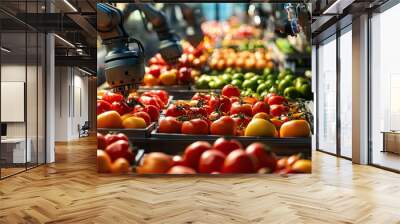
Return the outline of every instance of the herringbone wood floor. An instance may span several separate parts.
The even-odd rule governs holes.
[[[400,223],[400,175],[366,166],[353,165],[348,161],[317,152],[313,155],[313,174],[284,177],[267,175],[216,177],[145,177],[98,175],[95,169],[95,142],[93,138],[70,143],[57,145],[57,162],[51,165],[43,166],[19,175],[0,181],[0,223],[166,223],[170,224],[187,223],[321,223],[370,223],[377,224]]]

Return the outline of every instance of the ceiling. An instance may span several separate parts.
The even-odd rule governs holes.
[[[2,45],[12,51],[8,53],[2,51],[3,61],[5,53],[10,60],[13,59],[25,60],[26,54],[29,58],[36,57],[37,53],[44,45],[36,43],[38,33],[48,32],[55,33],[63,39],[55,38],[55,42],[56,64],[66,64],[76,66],[80,66],[80,61],[83,66],[95,72],[96,68],[96,53],[96,38],[97,34],[96,27],[96,0],[0,0],[0,19],[1,41]],[[75,45],[74,49],[62,39]]]

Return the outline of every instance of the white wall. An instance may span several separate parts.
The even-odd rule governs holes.
[[[55,121],[56,126],[55,139],[57,141],[67,141],[79,138],[78,125],[83,125],[85,121],[88,121],[88,78],[84,76],[84,74],[77,69],[72,67],[56,67],[56,79],[55,86],[56,84],[55,99]]]

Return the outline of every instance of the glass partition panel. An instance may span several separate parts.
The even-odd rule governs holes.
[[[318,51],[318,100],[317,104],[318,110],[318,149],[321,150],[332,153],[336,153],[336,94],[337,96],[336,86],[336,36],[333,36],[324,43],[319,46]]]

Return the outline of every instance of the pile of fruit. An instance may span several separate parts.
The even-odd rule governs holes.
[[[277,173],[281,174],[294,173],[311,173],[311,160],[301,159],[300,155],[296,155],[280,159],[262,143],[254,143],[244,148],[240,142],[236,140],[228,140],[224,138],[219,138],[213,144],[203,141],[197,141],[187,146],[182,156],[179,155],[171,156],[161,152],[153,152],[145,155],[139,166],[136,167],[136,172],[140,174],[190,174],[203,173],[207,174],[257,173]]]
[[[160,54],[157,54],[149,60],[148,65],[145,69],[145,73],[143,83],[146,86],[154,86],[163,85],[167,86],[178,85],[187,85],[193,82],[195,78],[200,75],[200,71],[207,62],[208,57],[209,53],[204,42],[195,48],[185,41],[183,44],[183,53],[179,60],[178,64],[174,66],[167,64],[164,60]]]
[[[213,93],[208,94],[200,93],[196,93],[190,101],[176,101],[168,106],[165,112],[165,118],[159,120],[158,133],[176,133],[198,135],[206,135],[245,136],[286,137],[310,137],[310,128],[305,111],[302,111],[297,103],[289,103],[285,97],[272,93],[265,96],[263,100],[249,97],[240,97],[240,89],[232,85],[226,85],[222,90],[221,95]]]
[[[219,49],[215,49],[211,55],[209,65],[212,70],[216,70],[221,71],[227,68],[231,68],[240,69],[244,71],[261,71],[266,68],[272,69],[273,65],[271,52],[263,48],[256,49],[255,51],[241,51],[237,52],[232,48],[223,48]]]
[[[107,173],[111,172],[116,173],[126,173],[131,171],[131,163],[134,163],[135,154],[129,144],[127,136],[121,133],[119,134],[111,134],[103,135],[97,132],[97,141],[98,145],[97,154],[97,166],[98,172],[103,173]]]
[[[98,91],[97,100],[97,128],[120,128],[139,129],[148,127],[153,122],[157,122],[159,118],[161,109],[165,108],[169,100],[168,92],[161,90],[152,90],[142,93],[140,96],[135,93],[128,96],[126,100],[123,95],[117,93],[113,93],[109,91]]]
[[[303,76],[295,75],[290,69],[286,69],[278,73],[272,72],[270,68],[266,68],[260,73],[250,72],[242,73],[235,69],[226,69],[224,73],[219,75],[211,74],[213,75],[202,75],[196,80],[195,85],[197,89],[220,89],[227,84],[231,84],[242,90],[241,95],[254,97],[262,99],[269,93],[276,93],[284,96],[289,99],[299,99],[297,98],[308,100],[312,99],[310,71],[307,71]]]

